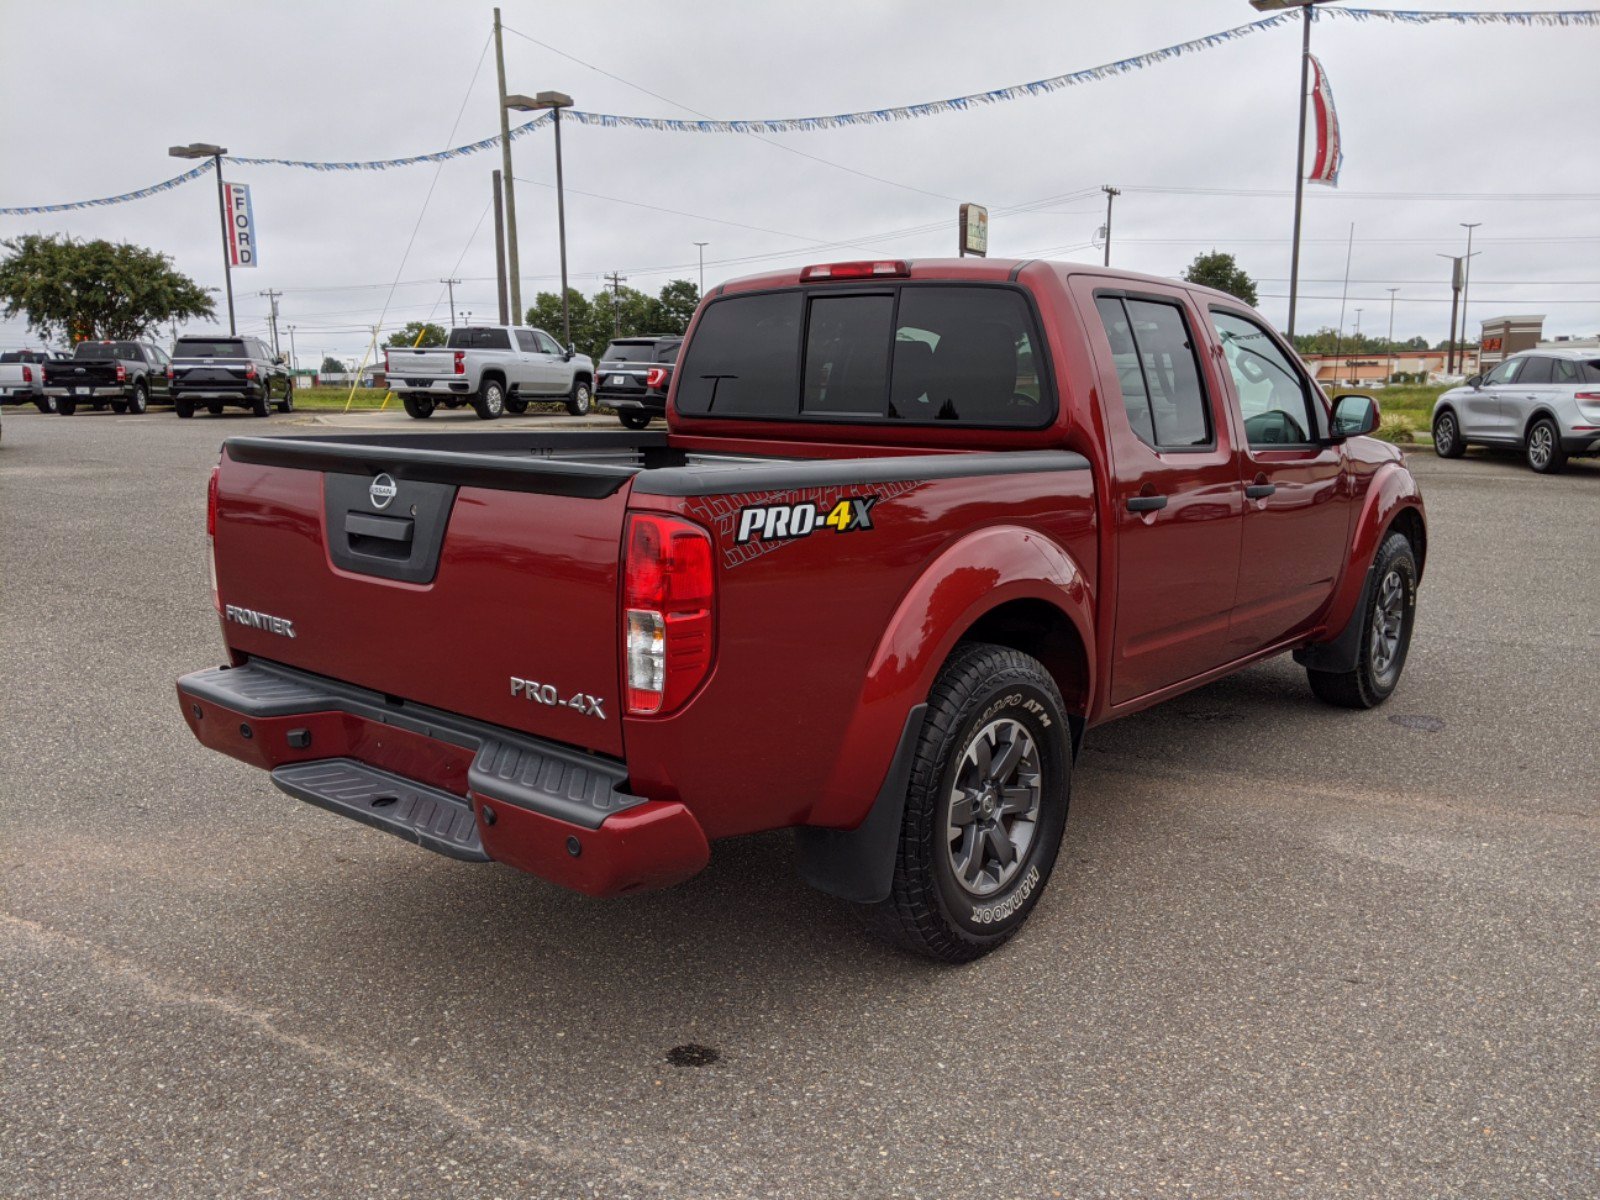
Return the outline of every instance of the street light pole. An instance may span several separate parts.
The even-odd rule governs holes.
[[[694,243],[697,247],[699,252],[699,295],[702,299],[704,295],[704,248],[710,243],[706,241],[698,241]]]
[[[290,369],[292,374],[297,368],[297,354],[295,344],[295,332],[296,326],[289,323],[286,327],[288,333],[291,346],[290,359]]]
[[[1105,236],[1103,265],[1109,267],[1111,251],[1112,209],[1114,198],[1120,194],[1120,189],[1107,185],[1100,189],[1107,195],[1107,212],[1105,226]]]
[[[494,10],[494,35],[496,54],[501,140],[505,219],[507,235],[506,240],[510,301],[514,322],[520,323],[523,318],[520,289],[520,275],[511,148],[500,13],[497,6]]]
[[[230,238],[227,205],[222,174],[222,156],[227,153],[227,149],[218,145],[202,143],[192,143],[186,146],[174,146],[169,148],[169,156],[186,159],[212,158],[216,177],[224,256],[225,284],[228,306],[230,336],[237,335],[233,293],[231,279],[231,257],[229,251]]]
[[[568,95],[554,91],[542,91],[531,97],[519,94],[505,96],[503,89],[502,115],[508,110],[531,111],[548,109],[552,111],[556,162],[556,185],[558,205],[558,226],[564,342],[570,346],[571,339],[565,230],[563,168],[561,146],[561,110],[573,106],[574,100]],[[510,162],[508,149],[506,161],[508,196],[508,217],[510,213]],[[515,243],[514,225],[510,239]]]
[[[1261,12],[1278,11],[1296,7],[1301,8],[1303,21],[1297,137],[1297,156],[1291,260],[1290,289],[1288,303],[1287,335],[1291,342],[1295,334],[1305,166],[1306,123],[1309,77],[1311,31],[1314,5],[1327,0],[1250,0],[1252,7]]]
[[[1394,347],[1393,334],[1395,303],[1396,294],[1400,289],[1396,287],[1386,288],[1390,295],[1390,304],[1387,343],[1388,343],[1388,381],[1392,381],[1395,373],[1394,366]]]
[[[1467,315],[1468,296],[1470,283],[1470,261],[1473,256],[1472,247],[1473,230],[1483,223],[1479,222],[1468,223],[1461,222],[1462,227],[1467,228],[1467,250],[1465,258],[1461,305],[1461,338],[1464,344],[1467,339],[1468,322]],[[1465,374],[1465,345],[1463,345],[1461,368]]]

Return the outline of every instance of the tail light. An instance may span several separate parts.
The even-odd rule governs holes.
[[[871,260],[806,266],[800,273],[800,281],[886,277],[907,277],[910,273],[908,262],[902,260]]]
[[[384,370],[386,374],[392,373],[392,368],[388,351],[384,351]]]
[[[1600,402],[1600,392],[1577,392],[1574,399],[1593,403]]]
[[[175,372],[173,367],[169,364],[165,370],[165,378],[170,385],[175,379]]]
[[[119,362],[116,367],[116,379],[118,383],[125,383],[127,378],[126,367]]]
[[[454,374],[463,375],[466,373],[465,362],[465,352],[459,350],[454,352],[453,367]]]
[[[248,380],[255,380],[258,376],[257,370],[253,364],[248,366],[244,377]]]
[[[24,365],[22,369],[22,381],[26,383],[33,383],[33,374],[31,366]]]
[[[208,483],[206,525],[207,529],[209,578],[214,607],[220,613],[222,609],[219,592],[215,558],[215,537],[217,517],[219,466],[213,466]]]
[[[646,375],[646,386],[653,389],[660,389],[665,386],[668,376],[667,368],[658,366],[649,368]]]
[[[629,519],[624,566],[624,651],[626,667],[626,711],[631,715],[664,715],[680,707],[697,689],[707,676],[713,658],[715,591],[711,538],[703,528],[678,518],[637,513]]]

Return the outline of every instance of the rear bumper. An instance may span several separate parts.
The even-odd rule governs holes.
[[[1600,431],[1583,430],[1562,436],[1560,441],[1563,451],[1569,455],[1582,456],[1600,454]]]
[[[173,389],[170,400],[186,400],[198,402],[220,401],[241,403],[253,400],[267,394],[263,388],[215,388],[179,386]]]
[[[661,416],[665,414],[666,400],[665,393],[656,392],[620,391],[608,391],[603,389],[596,392],[596,400],[620,412],[647,412],[655,416]]]
[[[695,875],[710,858],[706,838],[691,813],[680,803],[651,801],[628,793],[621,763],[272,664],[254,661],[243,666],[196,672],[177,681],[183,717],[202,744],[271,772],[274,784],[291,795],[456,858],[499,861],[592,896],[618,895],[669,886]]]
[[[409,379],[401,377],[390,376],[388,380],[388,389],[398,394],[437,395],[448,395],[465,396],[471,394],[470,384],[464,379],[459,378],[439,379]]]
[[[57,385],[46,385],[43,390],[44,395],[61,398],[106,399],[124,398],[128,391],[127,385],[118,385],[93,387],[82,385],[65,386]]]

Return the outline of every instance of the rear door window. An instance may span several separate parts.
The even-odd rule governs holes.
[[[1207,398],[1200,377],[1193,336],[1180,306],[1175,302],[1129,297],[1097,297],[1097,306],[1105,326],[1131,427],[1140,440],[1157,450],[1189,450],[1209,448],[1215,444]]]
[[[1555,384],[1576,384],[1579,379],[1579,363],[1569,359],[1553,359],[1552,364],[1552,379]]]
[[[1524,366],[1516,379],[1516,383],[1528,385],[1540,385],[1552,382],[1551,360],[1543,357],[1534,357],[1526,360]]]
[[[517,344],[519,350],[526,353],[534,353],[540,351],[535,338],[533,331],[518,329],[514,333]]]

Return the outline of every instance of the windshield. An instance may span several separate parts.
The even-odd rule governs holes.
[[[180,358],[216,358],[243,359],[248,357],[242,340],[227,340],[182,338],[175,343],[173,356]]]
[[[83,360],[135,359],[139,357],[136,343],[126,342],[84,342],[77,345],[74,352],[75,359]]]

